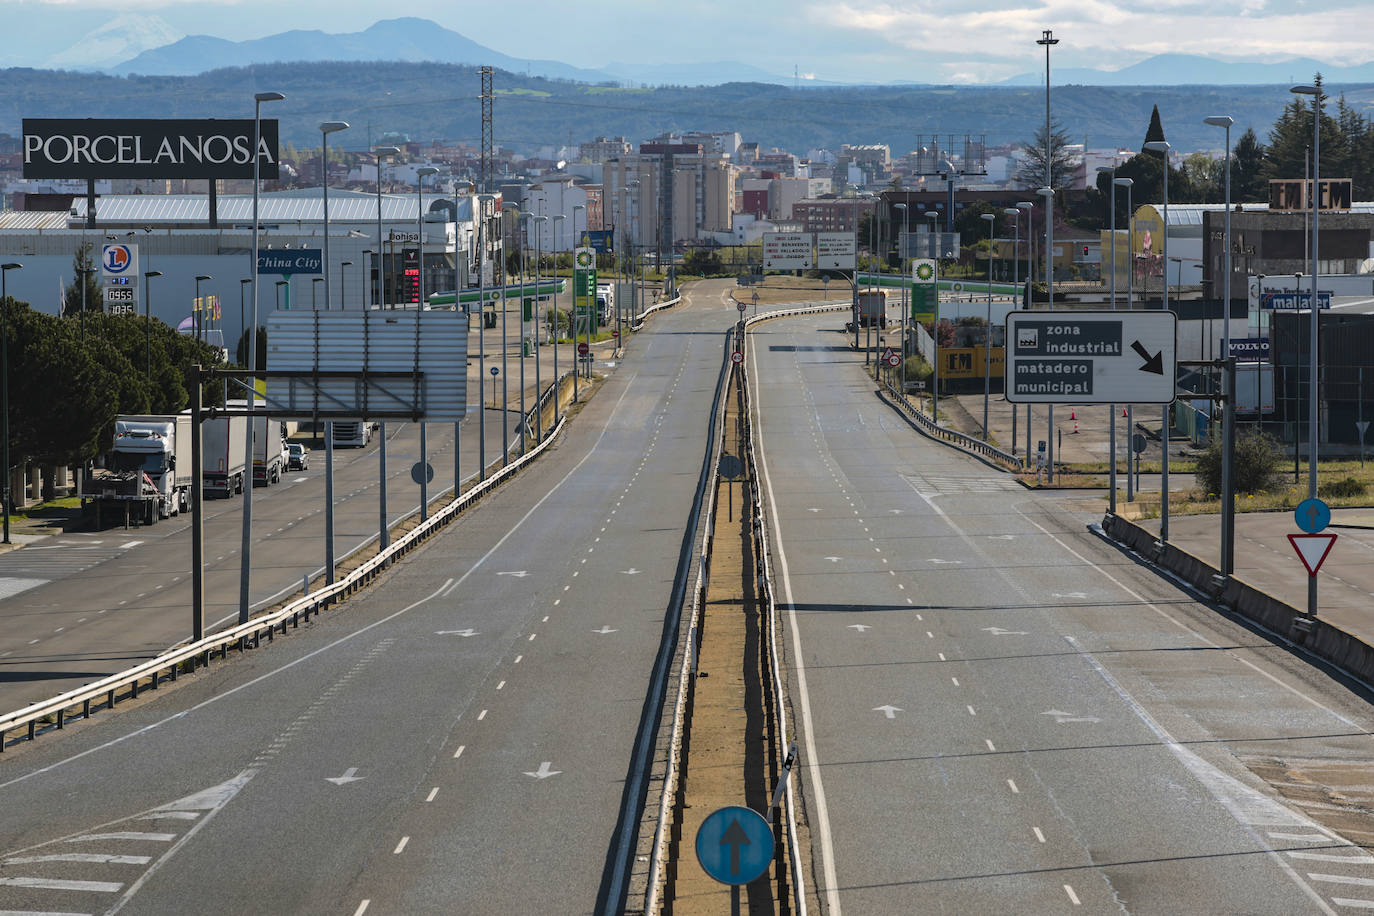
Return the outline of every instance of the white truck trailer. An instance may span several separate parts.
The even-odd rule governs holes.
[[[265,486],[279,482],[286,470],[287,464],[286,434],[285,425],[278,419],[260,416],[253,418],[254,455],[253,468],[253,482],[255,486],[260,484]]]
[[[219,416],[202,422],[202,480],[203,492],[206,497],[219,496],[229,498],[238,493],[242,493],[245,485],[245,451],[249,418],[241,416]]]

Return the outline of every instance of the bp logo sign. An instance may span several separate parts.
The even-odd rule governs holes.
[[[934,281],[935,273],[935,265],[934,260],[924,259],[914,261],[913,268],[914,277],[917,282],[929,283]]]
[[[576,267],[586,269],[593,267],[594,262],[592,251],[586,249],[582,249],[577,252],[576,257]]]

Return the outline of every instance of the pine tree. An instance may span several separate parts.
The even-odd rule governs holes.
[[[1248,128],[1234,144],[1232,168],[1232,190],[1231,195],[1233,202],[1247,203],[1261,203],[1268,201],[1268,186],[1262,174],[1266,153],[1266,147],[1260,144],[1253,128]]]
[[[1166,139],[1162,125],[1162,122],[1157,105],[1153,105],[1151,117],[1141,149],[1142,152],[1146,152],[1144,144],[1152,142],[1166,141]],[[1155,153],[1158,157],[1163,154]]]
[[[103,293],[98,277],[99,271],[93,268],[92,243],[86,241],[75,251],[73,259],[73,282],[66,286],[63,308],[63,314],[79,316],[83,309],[92,312],[103,312]],[[85,293],[83,302],[83,285]]]
[[[1299,179],[1311,173],[1310,154],[1313,137],[1313,107],[1306,102],[1306,96],[1294,96],[1271,128],[1262,175],[1267,179]],[[1321,145],[1320,170],[1324,177],[1346,177],[1346,141],[1340,124],[1323,110],[1320,135]],[[1313,105],[1326,102],[1328,97],[1322,91],[1322,77],[1318,74],[1313,82],[1320,94],[1313,98]]]
[[[1013,178],[1023,188],[1037,188],[1044,187],[1047,157],[1050,163],[1051,188],[1061,189],[1067,186],[1072,170],[1071,160],[1067,150],[1069,139],[1057,122],[1051,122],[1050,140],[1047,145],[1044,126],[1038,129],[1032,142],[1023,144],[1025,159]],[[1048,145],[1048,158],[1046,153]]]

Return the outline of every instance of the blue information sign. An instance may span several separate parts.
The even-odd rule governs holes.
[[[1314,534],[1322,531],[1329,525],[1331,518],[1331,512],[1329,507],[1324,501],[1314,498],[1310,498],[1302,501],[1295,509],[1295,521],[1300,529],[1310,534]]]
[[[695,846],[698,860],[709,876],[721,883],[732,885],[745,885],[762,876],[767,870],[774,854],[774,841],[772,832],[765,818],[750,808],[739,806],[726,806],[715,811],[707,817],[697,832]]]
[[[273,249],[259,251],[258,268],[260,273],[284,275],[297,274],[322,274],[322,249]]]

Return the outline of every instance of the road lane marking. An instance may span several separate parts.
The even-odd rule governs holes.
[[[49,862],[75,862],[105,864],[143,865],[151,861],[151,856],[102,854],[97,853],[68,853],[18,857],[5,859],[3,865],[8,866]]]
[[[1042,844],[1046,842],[1045,837],[1040,828],[1036,827],[1033,827],[1033,832],[1037,839]]]
[[[532,641],[536,638],[536,634],[532,633],[528,636],[528,641]]]
[[[33,877],[0,877],[0,885],[38,889],[114,893],[122,889],[122,883],[108,882],[52,879]]]
[[[1363,855],[1341,855],[1302,851],[1287,851],[1290,857],[1297,859],[1344,863],[1363,864],[1369,864],[1374,863],[1374,857]]]
[[[1356,909],[1374,909],[1374,901],[1358,899],[1333,897],[1332,901],[1340,906]]]
[[[954,686],[958,687],[960,685],[959,681],[957,677],[952,677],[951,680]]]
[[[482,721],[486,717],[488,710],[484,709],[479,712],[477,720]]]
[[[409,836],[403,836],[393,851],[394,855],[400,854],[405,848],[410,838]]]
[[[1318,873],[1310,873],[1306,876],[1315,881],[1374,887],[1374,879]]]
[[[507,681],[503,680],[497,684],[496,689],[498,691],[503,689]]]
[[[170,842],[176,839],[176,835],[169,833],[125,831],[119,832],[96,834],[85,834],[67,839],[68,843],[108,840],[122,840],[160,842]]]
[[[518,664],[522,661],[523,655],[517,655],[514,660],[514,664]]]
[[[946,656],[942,653],[937,653],[940,661],[946,661]]]
[[[996,752],[996,748],[993,743],[990,739],[985,739],[985,743],[988,748],[990,752]]]
[[[1019,794],[1019,789],[1013,779],[1008,778],[1006,781],[1010,789],[1013,794]]]
[[[459,758],[463,753],[465,749],[465,745],[459,745],[453,754],[453,758]]]
[[[425,802],[432,802],[437,795],[439,791],[439,787],[433,787],[427,797]]]
[[[1081,902],[1071,885],[1064,884],[1063,887],[1067,894],[1073,905],[1078,906]]]
[[[1269,832],[1267,836],[1276,839],[1295,841],[1330,842],[1333,838],[1327,834],[1319,833],[1302,834],[1279,832]]]
[[[976,717],[976,712],[973,706],[969,705],[966,707],[970,715]]]

